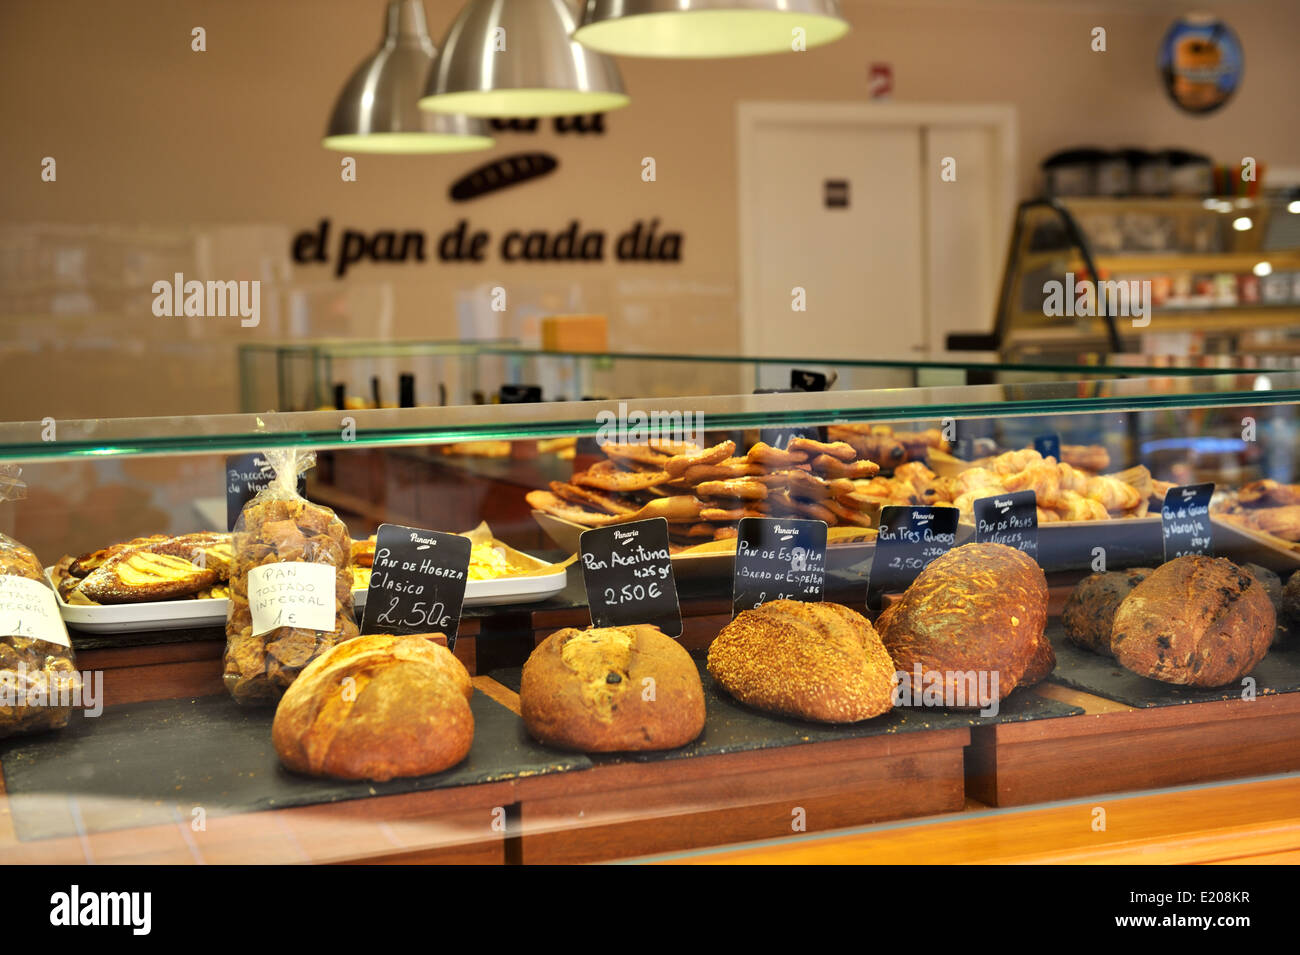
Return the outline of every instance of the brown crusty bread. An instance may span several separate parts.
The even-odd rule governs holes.
[[[521,715],[530,734],[547,745],[585,752],[606,752],[669,749],[685,745],[702,733],[705,717],[705,704],[698,669],[683,646],[651,625],[580,629],[567,628],[553,633],[535,648],[523,668],[520,695]]]
[[[963,674],[971,671],[997,673],[999,700],[1018,687],[1044,678],[1056,663],[1045,633],[1048,593],[1044,572],[1030,557],[1018,550],[998,543],[969,543],[948,551],[923,569],[899,600],[890,605],[876,621],[881,638],[900,671],[912,672],[919,663],[923,671],[942,674],[945,699],[961,699]]]
[[[1094,574],[1081,581],[1067,599],[1062,612],[1062,618],[1066,636],[1075,645],[1105,656],[1111,656],[1111,634],[1115,614],[1121,602],[1131,593],[1133,589],[1153,572],[1152,568],[1143,567]]]
[[[854,610],[833,602],[809,603],[791,600],[777,600],[743,612],[723,628],[708,650],[707,671],[730,695],[750,706],[812,721],[835,723],[857,722],[887,713],[892,707],[895,666],[871,623]]]
[[[1226,686],[1252,671],[1265,655],[1276,633],[1276,614],[1263,585],[1248,571],[1225,559],[1188,554],[1160,566],[1128,595],[1116,610],[1111,647],[1120,664],[1140,675],[1173,684],[1209,687]]]
[[[473,691],[468,671],[445,647],[433,642],[432,635],[372,635],[360,636],[334,646],[306,666],[280,699],[273,723],[272,740],[280,759],[290,770],[311,775],[380,781],[436,773],[459,763],[469,752],[475,728],[469,704]]]

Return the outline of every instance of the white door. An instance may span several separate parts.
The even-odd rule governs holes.
[[[1013,108],[994,106],[942,107],[895,104],[741,103],[738,140],[742,354],[786,357],[905,358],[943,349],[950,331],[990,331],[1014,197],[1015,119]],[[793,310],[794,289],[804,289],[807,311]]]
[[[748,207],[753,276],[744,327],[750,338],[742,344],[744,353],[765,356],[861,358],[904,355],[924,343],[921,191],[919,176],[921,141],[915,129],[854,127],[841,124],[789,123],[774,121],[757,125],[744,161],[741,202]]]
[[[991,331],[996,299],[1006,252],[1005,234],[1010,224],[1011,210],[1003,206],[996,186],[1000,172],[997,160],[997,135],[988,127],[955,124],[930,126],[923,130],[925,148],[924,169],[937,171],[928,181],[925,200],[928,341],[934,350],[943,350],[948,333]],[[946,164],[951,174],[946,178],[940,175]]]

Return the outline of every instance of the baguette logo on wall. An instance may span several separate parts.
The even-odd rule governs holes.
[[[459,202],[467,201],[547,175],[557,169],[559,164],[555,157],[545,153],[522,153],[504,157],[475,168],[452,184],[449,191],[450,199]]]

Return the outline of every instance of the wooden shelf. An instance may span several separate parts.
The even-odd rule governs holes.
[[[1280,778],[1125,796],[1010,812],[981,812],[975,809],[959,815],[847,832],[805,841],[790,838],[774,844],[702,852],[660,860],[681,864],[990,864],[1069,864],[1092,863],[1133,864],[1259,863],[1294,864],[1300,860],[1300,778]],[[1105,830],[1093,828],[1096,808],[1105,810]]]
[[[1113,278],[1117,275],[1191,271],[1202,272],[1250,272],[1257,263],[1264,261],[1271,263],[1275,272],[1300,269],[1300,250],[1282,250],[1264,251],[1260,250],[1197,254],[1170,253],[1098,255],[1094,257],[1098,268],[1105,273],[1104,278]],[[1069,259],[1069,270],[1079,274],[1087,271],[1084,261],[1076,256]]]
[[[975,798],[994,806],[1014,806],[1086,796],[1300,770],[1300,692],[1263,696],[1253,701],[1232,700],[1137,709],[1048,683],[1037,690],[1040,694],[1085,708],[1084,716],[973,728],[967,763],[967,792]]]

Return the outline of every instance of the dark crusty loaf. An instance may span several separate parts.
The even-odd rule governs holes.
[[[998,699],[1002,699],[1018,686],[1043,679],[1055,665],[1055,657],[1045,636],[1048,596],[1045,576],[1037,564],[1021,551],[998,543],[969,543],[950,550],[926,567],[898,600],[889,606],[877,621],[877,628],[899,671],[912,672],[918,664],[925,672],[938,672],[943,677],[945,700],[963,697],[963,673],[984,671],[997,674]]]
[[[894,665],[870,622],[852,609],[838,604],[777,600],[743,612],[725,626],[708,650],[707,668],[715,680],[736,699],[754,707],[814,721],[836,723],[856,722],[880,715],[892,709]]]
[[[1276,615],[1263,586],[1247,571],[1225,559],[1188,554],[1160,566],[1119,605],[1112,630],[1112,651],[1123,666],[1141,675],[1174,684],[1215,687],[1230,683],[1249,673],[1266,654],[1276,630]]]
[[[1276,613],[1280,615],[1282,611],[1283,595],[1283,584],[1280,576],[1274,571],[1261,565],[1252,563],[1240,565],[1250,573],[1264,588],[1265,592],[1273,606]]]
[[[706,715],[703,691],[697,667],[681,644],[650,625],[577,630],[570,628],[552,634],[534,649],[523,669],[520,696],[521,714],[530,733],[542,743],[572,750],[598,752],[669,749],[687,744],[702,732]]]
[[[473,740],[474,722],[469,703],[473,690],[467,670],[445,647],[433,642],[430,635],[373,635],[364,635],[337,645],[309,663],[285,692],[276,710],[271,739],[284,765],[297,772],[348,779],[384,780],[439,772],[460,762],[468,753]]]
[[[1300,572],[1292,574],[1284,586],[1280,612],[1282,621],[1289,627],[1300,630]]]
[[[1094,574],[1082,580],[1067,599],[1063,609],[1062,617],[1066,635],[1071,642],[1083,648],[1102,655],[1111,656],[1111,632],[1116,610],[1133,589],[1154,571],[1144,567]]]

